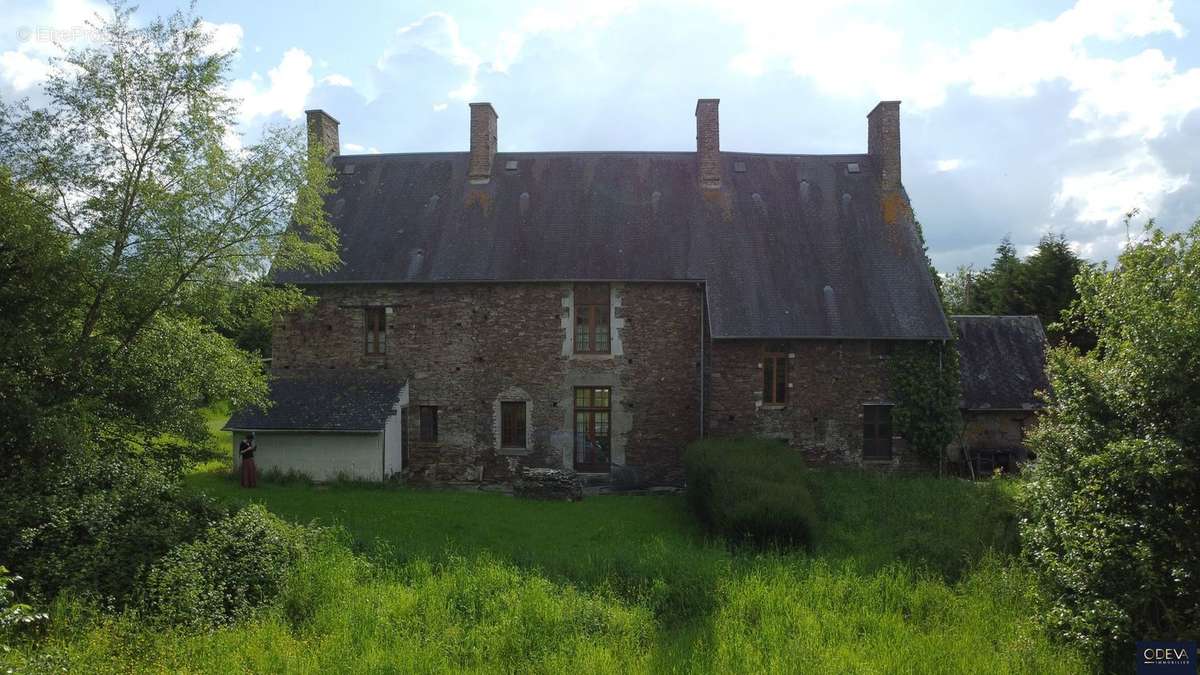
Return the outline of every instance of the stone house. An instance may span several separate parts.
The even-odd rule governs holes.
[[[329,156],[336,182],[326,208],[341,237],[343,266],[325,274],[277,271],[275,281],[298,285],[319,298],[314,309],[280,319],[273,334],[273,408],[235,413],[227,428],[257,431],[267,466],[302,468],[324,478],[340,473],[432,483],[508,481],[521,467],[561,467],[638,483],[678,483],[682,478],[681,451],[702,436],[770,435],[784,439],[817,462],[898,466],[907,460],[902,441],[892,433],[886,357],[895,341],[942,341],[950,338],[901,179],[899,101],[882,101],[867,115],[867,152],[835,155],[744,154],[720,150],[717,99],[700,99],[695,108],[697,146],[694,152],[498,152],[498,116],[490,103],[471,103],[469,152]],[[307,111],[310,142],[338,149],[338,122],[321,110]],[[349,387],[346,380],[389,384]]]
[[[962,436],[948,450],[951,458],[970,462],[976,473],[989,473],[995,468],[1012,470],[1029,457],[1024,438],[1044,405],[1036,393],[1049,390],[1045,367],[1047,339],[1038,316],[1000,316],[954,315],[952,319],[957,332],[956,344],[959,354],[962,395],[961,406],[964,424]]]

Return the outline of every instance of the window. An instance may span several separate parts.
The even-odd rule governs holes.
[[[526,402],[520,401],[505,401],[501,404],[501,448],[527,448]]]
[[[783,405],[787,403],[788,385],[788,368],[789,358],[782,345],[769,346],[764,353],[762,364],[763,380],[762,400],[765,405]]]
[[[575,284],[574,290],[575,334],[574,349],[576,353],[610,353],[610,307],[609,303],[610,289],[609,284]]]
[[[364,309],[364,325],[365,353],[370,354],[384,354],[386,350],[386,312],[384,307],[369,307]]]
[[[438,410],[437,406],[424,405],[419,408],[420,414],[419,437],[420,442],[427,442],[432,443],[438,441]]]
[[[863,459],[892,459],[891,405],[863,405]]]
[[[611,432],[611,389],[607,387],[582,387],[575,389],[574,418],[575,469],[582,471],[610,471]]]

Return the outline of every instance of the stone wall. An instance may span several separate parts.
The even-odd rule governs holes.
[[[803,451],[810,462],[817,464],[862,464],[862,404],[889,402],[886,356],[873,350],[869,341],[835,340],[799,340],[770,343],[771,349],[788,353],[788,400],[784,406],[763,405],[761,358],[769,343],[757,340],[714,341],[709,349],[706,424],[706,433],[718,436],[768,436],[780,438]],[[893,459],[889,462],[871,461],[867,463],[895,467],[912,465],[916,459],[906,456],[903,438],[893,437]]]
[[[1026,432],[1035,423],[1036,413],[1032,411],[981,411],[973,410],[963,412],[964,429],[961,441],[953,445],[960,451],[964,448],[970,450],[1011,450],[1025,447],[1024,441]],[[956,459],[962,456],[957,454]]]
[[[282,370],[304,368],[378,368],[394,370],[410,383],[406,477],[417,482],[508,481],[522,467],[573,467],[573,398],[575,386],[612,386],[613,462],[633,467],[644,481],[656,483],[681,481],[680,451],[699,433],[699,367],[702,290],[694,283],[614,283],[612,290],[613,355],[574,355],[569,348],[572,322],[571,283],[507,283],[324,287],[315,309],[283,318],[276,326],[273,344],[274,368]],[[497,440],[499,400],[526,400],[529,422],[529,447],[524,451],[500,449]],[[386,354],[365,354],[363,309],[369,306],[387,306]],[[439,441],[419,443],[420,405],[438,406]]]

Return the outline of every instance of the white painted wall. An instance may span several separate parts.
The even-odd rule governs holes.
[[[379,481],[383,479],[384,433],[342,433],[257,431],[256,435],[257,449],[254,460],[260,472],[273,469],[285,472],[295,470],[320,481],[336,479],[340,473],[359,480]],[[233,435],[234,454],[237,458],[237,445],[244,437],[244,433],[235,431]],[[235,463],[240,469],[240,460],[235,459]],[[398,427],[398,414],[394,418]]]

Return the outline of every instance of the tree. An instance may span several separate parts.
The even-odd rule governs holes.
[[[17,186],[48,218],[69,251],[73,275],[78,276],[74,300],[51,320],[60,334],[48,348],[57,380],[44,379],[43,405],[91,403],[104,411],[91,420],[99,434],[148,447],[165,432],[192,442],[204,439],[203,425],[195,410],[205,400],[261,401],[265,390],[260,366],[213,329],[231,285],[263,275],[268,266],[326,269],[337,263],[336,236],[322,210],[330,173],[316,152],[308,156],[299,129],[268,128],[260,140],[241,149],[230,146],[236,103],[225,94],[230,53],[214,53],[198,19],[180,13],[138,28],[130,23],[131,10],[117,4],[112,18],[97,24],[98,45],[69,53],[54,69],[45,87],[46,107],[30,111],[24,105],[5,111],[0,147]],[[301,301],[298,292],[263,285],[254,296],[254,304],[280,311]]]
[[[1096,335],[1097,348],[1085,354],[1069,344],[1056,347],[1049,354],[1048,374],[1052,390],[1044,416],[1028,441],[1039,458],[1023,496],[1028,515],[1021,524],[1026,553],[1047,587],[1053,624],[1065,635],[1104,655],[1109,667],[1126,666],[1132,640],[1200,638],[1200,544],[1193,531],[1200,518],[1200,220],[1187,233],[1168,235],[1148,224],[1146,238],[1122,252],[1115,269],[1084,269],[1077,281],[1080,293],[1067,318]]]
[[[1051,342],[1056,343],[1066,340],[1086,351],[1094,345],[1094,338],[1088,332],[1061,325],[1063,313],[1079,295],[1074,280],[1089,265],[1070,246],[1064,236],[1048,234],[1042,237],[1033,252],[1022,261],[1010,239],[1006,236],[996,250],[996,257],[987,269],[979,271],[970,266],[962,267],[945,280],[948,309],[957,314],[1033,315],[1039,316]]]
[[[270,267],[324,270],[338,263],[336,233],[327,222],[322,204],[331,178],[320,147],[306,151],[301,129],[272,128],[243,148],[232,142],[235,101],[225,96],[230,53],[214,53],[198,19],[181,13],[134,27],[129,9],[117,4],[110,19],[97,22],[95,46],[73,51],[55,66],[45,88],[46,107],[0,106],[0,181],[0,501],[0,558],[46,595],[66,586],[118,600],[127,596],[137,575],[162,553],[207,527],[215,509],[179,489],[182,468],[212,447],[198,407],[214,400],[265,403],[266,381],[259,356],[243,350],[228,336],[238,328],[229,307],[258,320],[306,301],[299,291],[258,282]]]

